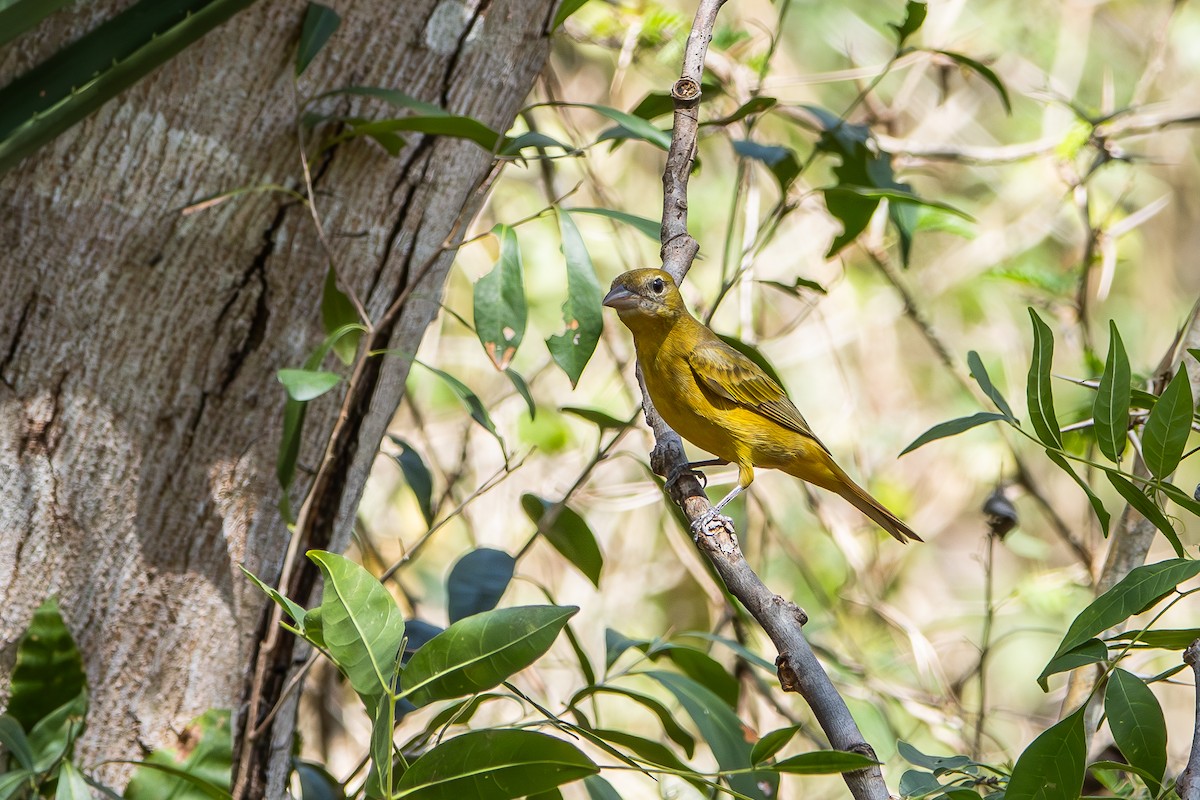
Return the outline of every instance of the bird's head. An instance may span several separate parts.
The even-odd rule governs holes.
[[[603,304],[616,309],[623,322],[630,326],[653,321],[670,323],[687,313],[683,299],[672,276],[664,270],[653,268],[644,268],[628,271],[618,276],[613,282],[610,290],[603,300]]]

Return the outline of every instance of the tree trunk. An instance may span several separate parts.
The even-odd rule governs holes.
[[[285,397],[274,372],[301,364],[322,338],[319,307],[328,262],[307,207],[280,193],[249,194],[187,217],[178,211],[198,199],[239,187],[272,182],[303,190],[292,85],[294,54],[304,3],[261,0],[0,179],[0,537],[0,672],[6,685],[15,642],[46,595],[56,594],[84,656],[92,699],[80,762],[142,757],[148,750],[177,744],[189,721],[209,708],[232,708],[237,726],[264,627],[264,597],[239,574],[238,563],[270,581],[280,574],[290,536],[276,508],[280,493],[274,473]],[[468,141],[412,135],[395,159],[364,139],[341,143],[314,166],[317,201],[342,281],[376,318],[419,277],[385,344],[412,353],[437,309],[451,254],[430,261],[490,172],[491,155]],[[505,130],[543,64],[553,0],[348,0],[332,3],[343,25],[302,78],[302,95],[352,84],[390,87]],[[356,404],[365,412],[342,440],[340,473],[325,491],[335,510],[307,544],[341,549],[381,435],[402,396],[408,361],[376,358]],[[128,3],[103,0],[62,12],[0,52],[2,83]],[[310,404],[299,463],[312,468],[321,462],[341,401],[336,391]],[[293,722],[283,714],[269,737],[283,750],[268,791],[259,763],[254,792],[279,796]],[[389,114],[375,103],[323,100],[326,111]],[[120,783],[126,769],[109,765],[99,777]],[[300,567],[295,585],[311,589],[314,579]],[[302,478],[292,500],[298,500],[311,482]]]

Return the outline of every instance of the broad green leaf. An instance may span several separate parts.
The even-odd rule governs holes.
[[[618,430],[629,426],[629,421],[618,419],[598,409],[594,409],[570,406],[563,406],[559,411],[579,417],[598,426],[601,430],[608,429]]]
[[[455,563],[447,579],[448,619],[453,623],[470,616],[494,609],[506,590],[512,578],[516,562],[514,558],[506,552],[490,548],[479,548],[466,554]]]
[[[740,683],[736,677],[710,655],[693,647],[672,642],[662,653],[683,673],[711,691],[732,708],[737,708],[740,700]]]
[[[1100,524],[1105,537],[1109,536],[1111,516],[1101,500],[1095,493],[1087,482],[1082,479],[1063,455],[1057,451],[1046,448],[1045,452],[1048,458],[1075,481],[1085,493]]]
[[[1033,308],[1028,308],[1033,327],[1033,349],[1027,382],[1027,400],[1032,426],[1039,439],[1048,447],[1058,450],[1062,450],[1062,442],[1054,409],[1051,385],[1051,370],[1054,344],[1053,335],[1050,329],[1041,319]]]
[[[304,760],[294,759],[293,764],[294,769],[300,783],[300,800],[346,800],[344,788],[322,765]]]
[[[42,20],[74,0],[0,0],[0,46],[39,24]]]
[[[587,776],[583,781],[589,800],[622,800],[621,796],[611,785],[608,781],[598,775]]]
[[[1185,492],[1169,482],[1164,481],[1157,487],[1174,502],[1196,515],[1200,517],[1200,501]]]
[[[734,712],[713,692],[688,677],[665,671],[648,671],[642,674],[655,680],[672,693],[694,722],[723,770],[740,770],[751,766],[750,756],[752,747],[743,734],[742,724]],[[727,776],[731,788],[752,798],[768,798],[777,796],[777,778],[768,771],[757,771]]]
[[[725,126],[741,120],[750,115],[764,112],[775,106],[778,102],[775,98],[762,96],[752,98],[726,117],[702,122],[701,126]]]
[[[61,759],[72,755],[75,741],[84,729],[88,703],[85,689],[73,699],[53,710],[36,722],[28,734],[27,740],[33,757],[33,769],[37,772],[45,772]]]
[[[56,597],[50,596],[36,609],[28,627],[18,643],[15,663],[12,673],[6,712],[25,731],[29,731],[42,719],[88,690],[81,657],[73,638],[62,619]]]
[[[942,770],[961,770],[975,763],[972,759],[962,755],[944,756],[934,756],[926,754],[907,742],[901,740],[897,742],[897,751],[902,758],[914,765],[922,767],[931,771]]]
[[[606,217],[629,225],[657,243],[660,237],[661,225],[660,221],[643,217],[629,213],[612,209],[588,207],[582,208],[577,207],[569,209],[572,214],[582,213]]]
[[[573,708],[591,695],[600,693],[613,694],[625,697],[639,704],[657,717],[666,735],[683,749],[688,758],[692,757],[695,747],[695,740],[676,720],[673,714],[663,703],[648,695],[618,686],[606,684],[588,686],[576,693],[570,704]]]
[[[599,773],[599,768],[569,742],[534,731],[493,729],[472,731],[442,742],[412,763],[397,784],[397,798],[413,796],[425,800],[507,800],[541,792]]]
[[[529,386],[523,376],[510,367],[504,370],[504,374],[507,376],[514,387],[525,402],[530,415],[531,420],[536,419],[536,415],[537,407]]]
[[[406,482],[416,498],[420,511],[427,525],[433,525],[433,509],[432,504],[433,480],[431,472],[418,452],[406,441],[406,440],[389,433],[388,438],[402,450],[393,459],[400,469]]]
[[[374,708],[368,703],[368,711],[372,718],[370,742],[370,767],[366,787],[368,798],[391,798],[395,782],[395,773],[394,766],[395,748],[393,739],[396,722],[396,706],[387,695],[379,695],[371,698]]]
[[[1113,587],[1098,597],[1075,618],[1054,655],[1057,658],[1134,615],[1146,611],[1171,593],[1177,585],[1200,574],[1200,561],[1179,558],[1136,567]],[[1038,680],[1044,680],[1045,674]]]
[[[1119,332],[1114,322],[1110,321],[1110,342],[1104,371],[1099,383],[1093,403],[1093,416],[1097,443],[1101,451],[1110,461],[1119,462],[1125,449],[1129,422],[1129,410],[1131,390],[1131,370]]]
[[[14,79],[0,91],[0,174],[86,117],[208,32],[251,4],[254,0],[140,0]]]
[[[1180,368],[1161,394],[1158,401],[1150,412],[1143,431],[1142,444],[1146,466],[1156,478],[1165,479],[1175,470],[1183,454],[1191,428],[1194,405],[1187,370]]]
[[[1026,748],[1015,764],[1005,795],[1005,800],[1078,800],[1085,772],[1086,748],[1083,709],[1081,708],[1042,733]]]
[[[670,133],[661,130],[646,120],[628,113],[606,106],[582,103],[557,103],[553,105],[586,108],[592,110],[611,120],[635,138],[648,142],[663,150],[669,150],[671,140]]]
[[[259,589],[284,610],[293,621],[302,631],[306,609],[285,596],[276,589],[270,586],[256,576],[243,565],[239,564],[239,568]]]
[[[320,550],[309,550],[307,556],[320,568],[324,581],[321,606],[321,633],[326,650],[360,696],[365,698],[386,693],[404,634],[403,618],[391,595],[376,578],[359,565],[340,555]]]
[[[1123,669],[1116,668],[1109,676],[1104,698],[1105,713],[1116,744],[1130,764],[1143,770],[1155,779],[1150,787],[1152,794],[1157,794],[1167,765],[1167,733],[1164,715],[1156,697],[1141,679]]]
[[[902,456],[930,442],[943,438],[953,436],[992,421],[1003,421],[1008,419],[1004,414],[989,412],[978,412],[968,417],[960,418],[937,424],[928,430],[907,446],[899,455]]]
[[[1047,678],[1051,675],[1072,670],[1084,666],[1105,662],[1108,658],[1108,649],[1101,640],[1093,638],[1059,656],[1054,657],[1047,665],[1038,680],[1044,691],[1048,689]]]
[[[1123,631],[1109,637],[1109,641],[1118,642],[1136,640],[1139,647],[1169,650],[1183,650],[1193,642],[1200,638],[1200,628],[1189,628],[1187,629],[1156,629]]]
[[[800,728],[797,724],[786,728],[779,729],[765,734],[754,745],[751,752],[751,763],[757,766],[771,758],[783,748],[795,735]]]
[[[654,764],[672,769],[687,770],[687,767],[670,748],[658,741],[649,739],[622,730],[594,729],[588,729],[587,733],[609,743],[623,747],[644,760]]]
[[[341,18],[332,8],[310,1],[307,6],[296,54],[295,76],[301,76],[313,59],[324,47],[332,35],[340,26]]]
[[[1006,87],[994,71],[989,67],[982,63],[963,54],[951,51],[941,50],[933,50],[932,52],[940,53],[954,61],[962,67],[975,72],[996,90],[1007,113],[1011,115],[1012,111],[1011,102]]]
[[[883,187],[848,185],[842,185],[824,190],[827,198],[832,193],[847,192],[863,197],[878,200],[886,199],[893,203],[931,208],[954,215],[971,222],[975,221],[973,217],[965,212],[950,205],[942,202],[917,196],[906,186],[898,184],[894,187]]]
[[[167,748],[154,751],[149,757],[139,764],[124,795],[127,800],[181,800],[199,797],[228,800],[230,796],[232,765],[232,741],[230,727],[230,714],[228,710],[211,710],[192,720],[186,731],[186,741],[193,743],[186,755]]]
[[[347,295],[338,288],[336,271],[331,266],[327,271],[322,297],[321,310],[323,326],[327,336],[347,327],[358,328],[362,323],[354,306]],[[356,329],[337,338],[333,345],[333,350],[341,362],[346,365],[353,363],[361,336],[361,331]]]
[[[0,774],[0,797],[4,800],[14,797],[24,797],[18,793],[28,789],[32,792],[36,788],[38,776],[33,771],[23,768]]]
[[[637,639],[631,638],[611,628],[606,628],[605,633],[606,657],[606,669],[610,669],[625,652],[632,648],[636,648],[646,653],[653,641],[648,639]]]
[[[1116,771],[1136,775],[1143,779],[1148,787],[1156,787],[1161,785],[1161,778],[1156,778],[1144,769],[1123,762],[1105,761],[1097,761],[1088,765],[1088,771],[1095,771],[1099,770],[1108,771]],[[1152,788],[1152,792],[1157,790]]]
[[[895,31],[897,38],[897,50],[903,47],[908,38],[918,31],[924,23],[927,13],[927,3],[914,0],[909,0],[906,4],[904,21],[900,24],[888,23],[889,27]]]
[[[779,773],[804,775],[835,774],[875,766],[878,762],[862,754],[832,750],[825,750],[806,753],[787,758],[767,768]]]
[[[491,418],[479,397],[462,382],[448,373],[437,368],[419,361],[415,361],[445,381],[454,394],[460,399],[472,418],[493,436],[504,450],[504,442]]]
[[[585,244],[570,214],[559,208],[558,215],[567,275],[567,298],[562,308],[567,331],[547,339],[547,345],[555,361],[568,376],[573,388],[577,385],[580,375],[594,352],[603,326],[601,310],[602,293]]]
[[[526,132],[513,137],[505,137],[504,144],[499,152],[500,156],[518,156],[524,149],[535,148],[541,152],[549,148],[559,148],[566,154],[578,155],[581,151],[571,145],[562,142],[539,132]]]
[[[14,716],[7,714],[0,714],[0,743],[17,761],[25,769],[30,771],[33,767],[34,757],[25,733],[21,724]]]
[[[476,282],[474,289],[474,323],[477,335],[485,352],[497,369],[504,370],[509,366],[523,338],[527,322],[527,311],[521,254],[515,230],[509,226],[498,223],[492,231],[500,243],[499,259],[491,271]]]
[[[526,514],[538,527],[545,539],[565,558],[585,575],[598,588],[603,564],[603,557],[594,534],[583,517],[565,505],[561,506],[530,493],[524,493],[521,498],[521,505]],[[543,524],[543,517],[550,511],[554,517]]]
[[[58,772],[55,800],[92,800],[93,795],[89,786],[83,775],[70,760],[63,760]]]
[[[763,163],[771,172],[779,184],[781,191],[785,193],[801,172],[801,167],[794,151],[788,147],[777,145],[767,145],[748,140],[733,140],[732,144],[736,154],[744,158],[749,158]]]
[[[981,389],[1002,413],[1016,424],[1017,420],[1008,403],[999,390],[994,385],[978,353],[970,350],[967,357],[967,362],[971,375],[979,385]]]
[[[563,23],[568,18],[580,8],[588,2],[588,0],[562,0],[551,25],[550,30],[552,32],[558,29]]]
[[[419,707],[440,699],[450,699],[488,690],[532,664],[549,649],[569,618],[579,611],[577,607],[527,606],[489,611],[459,620],[418,650],[409,661],[403,675],[403,695]]]
[[[1126,501],[1156,527],[1168,540],[1179,557],[1184,557],[1185,551],[1181,542],[1170,521],[1152,498],[1149,497],[1122,474],[1114,472],[1106,472],[1108,479]]]
[[[899,785],[900,795],[913,800],[940,794],[944,788],[936,776],[926,771],[909,769],[903,772]],[[972,800],[977,800],[978,794],[972,793]]]
[[[321,396],[336,387],[342,380],[340,375],[328,371],[287,368],[278,370],[277,378],[285,388],[290,398],[299,402],[308,402]]]

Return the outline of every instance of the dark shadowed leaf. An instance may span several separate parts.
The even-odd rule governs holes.
[[[683,749],[688,758],[692,757],[695,747],[695,740],[675,719],[672,713],[663,703],[648,695],[621,687],[612,685],[593,685],[580,690],[572,699],[572,705],[576,705],[591,695],[602,693],[613,694],[625,697],[639,704],[657,717],[666,735]]]
[[[70,632],[63,621],[56,598],[51,595],[36,609],[30,622],[17,647],[15,664],[11,676],[6,712],[24,731],[30,731],[37,722],[86,691],[87,687],[81,656]]]
[[[559,208],[558,215],[567,275],[567,298],[563,306],[563,313],[566,329],[564,333],[548,338],[547,345],[555,361],[568,376],[573,388],[577,384],[581,373],[593,354],[602,329],[601,299],[602,293],[585,244],[569,213]]]
[[[978,353],[970,350],[967,357],[967,363],[971,374],[985,394],[996,406],[1000,412],[1015,423],[1018,422],[1008,403],[1002,394],[994,385]]]
[[[1200,638],[1200,628],[1190,628],[1186,629],[1156,629],[1123,631],[1109,637],[1109,641],[1118,642],[1137,640],[1136,646],[1168,650],[1182,650],[1195,641]]]
[[[565,506],[558,506],[554,503],[527,492],[521,496],[521,505],[527,516],[538,526],[541,533],[558,552],[584,574],[598,588],[603,564],[603,557],[592,531],[584,519],[576,512]],[[542,522],[547,513],[553,514],[553,518]]]
[[[794,151],[789,148],[778,145],[767,145],[748,140],[734,140],[732,144],[735,151],[739,156],[759,161],[769,169],[780,185],[781,191],[785,192],[800,174],[801,167]]]
[[[1045,451],[1047,458],[1061,469],[1077,483],[1087,496],[1090,504],[1100,524],[1105,537],[1109,536],[1111,516],[1101,500],[1092,489],[1090,485],[1079,476],[1071,465],[1061,453],[1047,448]]]
[[[1131,389],[1131,368],[1118,330],[1114,322],[1110,321],[1110,342],[1104,370],[1093,403],[1093,415],[1097,444],[1102,453],[1111,461],[1119,462],[1125,449],[1129,422],[1129,412]]]
[[[345,95],[370,97],[381,99],[395,107],[418,112],[421,116],[450,116],[448,112],[437,105],[420,100],[398,90],[379,87],[353,85],[332,90],[319,95],[315,99],[321,99],[332,96]]]
[[[1088,764],[1089,771],[1116,771],[1141,777],[1148,787],[1156,787],[1161,786],[1161,777],[1156,778],[1144,769],[1122,762],[1107,761],[1101,760]],[[1173,797],[1178,795],[1167,795]]]
[[[1032,426],[1039,439],[1048,447],[1058,450],[1062,450],[1062,442],[1054,409],[1051,385],[1051,370],[1054,345],[1053,334],[1050,329],[1041,319],[1033,308],[1028,308],[1033,328],[1033,349],[1027,381],[1027,400]]]
[[[738,708],[740,692],[740,684],[736,677],[711,656],[707,653],[688,646],[673,643],[662,652],[683,673],[711,691],[732,708]]]
[[[510,367],[505,369],[504,373],[509,379],[518,393],[525,402],[531,419],[535,419],[537,408],[529,386],[524,377]]]
[[[728,116],[713,120],[702,122],[701,125],[708,126],[725,126],[741,120],[750,115],[761,113],[770,109],[776,105],[778,101],[771,97],[759,96],[751,99],[745,103]]]
[[[1111,472],[1105,472],[1108,479],[1126,501],[1156,527],[1169,541],[1177,555],[1182,558],[1185,554],[1185,550],[1171,522],[1153,499],[1147,495],[1122,474]]]
[[[355,328],[361,324],[357,311],[347,295],[338,288],[336,272],[331,266],[327,271],[323,292],[321,307],[322,322],[327,337],[344,328]],[[353,362],[361,336],[361,331],[353,330],[337,337],[333,344],[333,350],[343,364],[348,365]]]
[[[567,18],[589,1],[587,0],[562,0],[561,4],[557,10],[551,26],[551,32],[560,27]]]
[[[598,767],[570,743],[541,733],[522,730],[480,730],[466,733],[442,742],[413,762],[401,778],[397,787],[397,798],[410,797],[424,800],[510,800],[541,792],[598,773]]]
[[[495,608],[510,583],[515,567],[515,560],[506,552],[489,548],[479,548],[466,554],[454,565],[447,579],[448,617],[452,623],[468,617]]]
[[[826,750],[806,753],[784,759],[768,768],[779,773],[804,775],[835,774],[869,767],[879,763],[861,754],[841,751]]]
[[[907,186],[897,184],[893,187],[883,187],[844,185],[830,188],[825,190],[827,199],[831,193],[847,192],[862,197],[877,200],[887,199],[893,203],[928,207],[957,216],[968,221],[975,221],[971,215],[945,203],[916,196]]]
[[[473,419],[493,436],[504,450],[504,442],[482,402],[478,396],[468,387],[458,379],[446,372],[419,361],[415,361],[444,380],[454,394],[459,397]]]
[[[2,0],[0,4],[0,46],[35,26],[43,19],[74,0]]]
[[[570,208],[570,214],[581,213],[602,216],[630,225],[655,242],[659,241],[661,226],[660,221],[643,217],[625,212],[611,209],[586,207],[587,208]]]
[[[295,75],[300,76],[307,68],[313,59],[317,55],[340,25],[341,19],[333,9],[319,3],[309,2],[306,9],[296,54]]]
[[[1151,411],[1144,427],[1142,443],[1146,465],[1154,476],[1164,480],[1175,470],[1183,454],[1191,428],[1194,405],[1187,371],[1181,368],[1176,372]]]
[[[627,427],[630,421],[618,419],[598,409],[594,409],[570,406],[563,406],[560,411],[579,417],[596,425],[603,430],[608,429],[618,430]]]
[[[1086,746],[1082,708],[1039,735],[1023,752],[1016,762],[1005,795],[1005,800],[1075,800],[1079,799],[1085,770]]]
[[[686,766],[670,748],[658,741],[645,738],[625,731],[602,729],[592,729],[587,732],[604,741],[624,748],[641,758],[654,764],[672,769],[687,770]]]
[[[432,525],[433,521],[432,495],[433,489],[433,480],[431,472],[418,452],[406,441],[393,434],[388,434],[388,438],[401,450],[392,458],[400,468],[406,482],[414,494],[423,517],[427,525]]]
[[[964,68],[976,73],[994,88],[999,95],[1006,112],[1011,115],[1012,111],[1010,99],[1006,88],[995,72],[988,66],[978,61],[960,53],[943,50],[933,50],[951,59]]]
[[[342,786],[322,765],[298,759],[293,761],[293,766],[299,780],[301,791],[299,800],[345,800],[345,794]]]
[[[566,106],[588,108],[606,117],[616,123],[630,138],[634,138],[648,142],[664,150],[668,150],[670,146],[670,133],[661,130],[643,118],[606,106],[582,103],[558,103]]]
[[[1093,638],[1065,653],[1054,658],[1048,663],[1039,679],[1043,690],[1048,690],[1047,678],[1052,675],[1072,670],[1082,666],[1105,662],[1108,657],[1108,649],[1101,640]]]
[[[437,114],[421,114],[403,117],[374,120],[347,120],[350,128],[330,141],[334,144],[366,135],[374,137],[380,134],[396,134],[400,132],[410,132],[459,138],[471,141],[489,153],[500,150],[507,141],[501,134],[474,118],[441,112]]]
[[[753,765],[759,765],[771,758],[777,753],[794,737],[800,726],[795,725],[770,732],[762,736],[754,745],[751,752],[751,761]]]
[[[365,698],[381,694],[388,689],[404,632],[403,618],[391,595],[376,578],[361,566],[340,555],[324,551],[312,550],[306,554],[319,568],[324,580],[320,610],[322,637],[327,651],[358,694]]]
[[[1113,587],[1098,597],[1075,618],[1055,653],[1054,659],[1062,655],[1134,615],[1147,610],[1172,592],[1177,585],[1200,574],[1200,561],[1179,558],[1136,567]]]
[[[815,281],[802,278],[796,278],[793,284],[789,284],[776,281],[763,280],[758,282],[772,287],[796,297],[802,296],[802,290],[807,290],[816,292],[823,295],[828,294],[828,290]]]
[[[522,340],[527,324],[527,309],[523,279],[523,268],[521,254],[515,230],[510,226],[499,224],[494,227],[492,233],[499,239],[500,249],[499,258],[492,270],[477,281],[473,289],[474,324],[476,333],[485,352],[496,368],[502,371],[508,367]]]
[[[277,379],[284,387],[291,399],[301,402],[308,402],[321,396],[336,387],[342,380],[341,376],[335,373],[321,370],[295,369],[289,368],[277,370]]]
[[[488,611],[459,620],[418,650],[411,658],[402,676],[404,695],[418,707],[436,700],[460,697],[494,688],[509,677],[531,665],[549,649],[569,618],[578,611],[578,607],[542,606],[528,606]]]
[[[1105,713],[1116,744],[1130,764],[1143,770],[1153,777],[1154,783],[1149,789],[1157,795],[1167,764],[1167,733],[1164,715],[1156,697],[1141,679],[1123,669],[1116,668],[1109,676],[1104,698]]]
[[[1007,420],[1006,416],[1000,413],[988,412],[978,412],[973,415],[948,421],[935,425],[907,446],[899,455],[902,456],[930,442],[958,434],[989,422]]]
[[[903,47],[908,38],[918,31],[924,23],[927,13],[927,3],[914,0],[907,0],[905,11],[905,18],[901,24],[887,23],[895,31],[897,38],[897,50]]]

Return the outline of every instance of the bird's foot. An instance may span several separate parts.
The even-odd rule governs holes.
[[[701,534],[708,536],[715,536],[722,528],[733,529],[733,520],[729,517],[722,515],[716,507],[710,509],[692,522],[691,527],[692,534],[697,536]]]
[[[707,476],[702,472],[693,468],[689,464],[676,467],[667,479],[664,485],[664,490],[669,492],[678,480],[687,475],[693,476],[700,481],[702,488],[706,488],[707,484]]]

